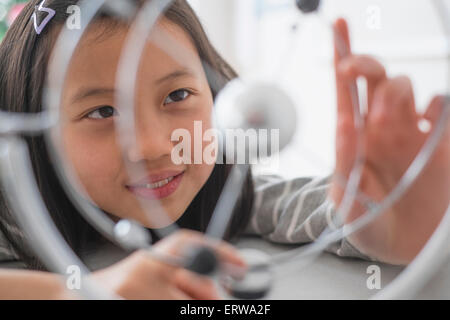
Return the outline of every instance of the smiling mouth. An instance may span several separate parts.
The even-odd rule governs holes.
[[[166,185],[171,182],[174,178],[174,176],[154,183],[150,183],[139,185],[134,186],[135,188],[139,188],[156,189],[162,187]]]
[[[177,189],[180,184],[182,179],[184,175],[184,171],[176,175],[171,176],[161,180],[153,182],[148,182],[139,184],[135,184],[131,186],[127,186],[127,189],[135,195],[143,198],[152,200],[165,198],[174,193]]]

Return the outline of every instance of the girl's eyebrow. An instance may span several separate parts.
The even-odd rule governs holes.
[[[113,88],[90,87],[85,87],[78,90],[78,91],[74,96],[72,99],[72,103],[74,103],[92,96],[99,95],[113,94],[116,90]]]
[[[156,85],[160,85],[161,83],[183,77],[195,77],[195,73],[192,71],[186,68],[184,69],[177,70],[156,80],[155,83]]]

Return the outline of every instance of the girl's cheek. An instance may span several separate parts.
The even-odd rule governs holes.
[[[63,135],[63,148],[70,166],[72,166],[82,185],[89,194],[92,189],[96,188],[100,185],[104,188],[112,185],[110,180],[117,176],[117,171],[120,166],[118,162],[120,158],[119,154],[114,142],[102,139],[99,139],[77,131],[71,130],[66,130]]]
[[[211,129],[211,122],[205,119],[202,123],[202,132],[198,127],[196,133],[195,130],[191,131],[192,142],[191,149],[191,163],[189,166],[192,171],[195,172],[194,179],[195,179],[194,183],[199,191],[207,181],[213,170],[215,165],[215,158],[217,154],[217,151],[209,152],[214,149],[210,148],[212,142],[205,139],[204,141],[204,135],[207,130]],[[198,132],[201,132],[201,135],[199,136]],[[195,147],[195,143],[197,143],[197,147]],[[193,141],[198,140],[195,142]]]

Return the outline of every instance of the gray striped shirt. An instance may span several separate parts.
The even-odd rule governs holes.
[[[327,199],[327,193],[329,186],[329,178],[304,178],[284,179],[275,175],[259,175],[254,177],[255,197],[251,220],[247,229],[247,234],[260,236],[271,242],[289,244],[305,244],[313,241],[327,228],[336,229],[340,226],[335,225],[335,210],[332,202]],[[339,256],[354,257],[370,260],[370,258],[362,253],[349,243],[346,238],[330,245],[326,250]],[[11,247],[0,231],[0,262],[18,260]],[[14,232],[21,232],[16,228]]]

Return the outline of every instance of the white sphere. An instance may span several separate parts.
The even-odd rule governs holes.
[[[272,130],[279,130],[279,150],[282,150],[291,140],[296,130],[297,122],[297,117],[295,104],[285,91],[273,84],[265,83],[245,83],[238,78],[229,82],[225,88],[220,92],[216,98],[215,107],[215,123],[219,130],[236,129],[267,129],[269,133]],[[270,138],[267,142],[270,144]]]

